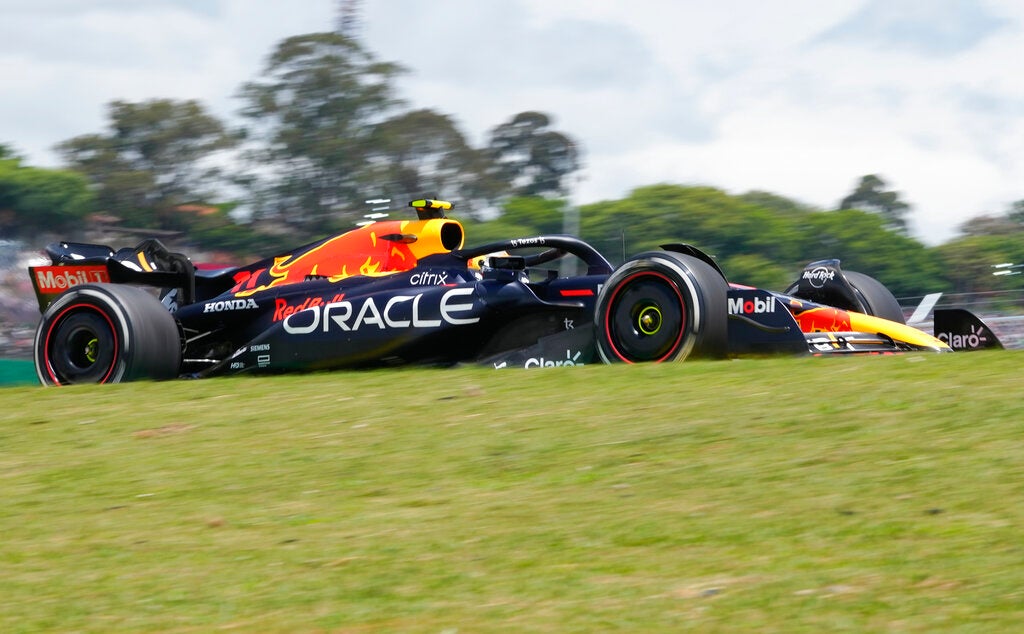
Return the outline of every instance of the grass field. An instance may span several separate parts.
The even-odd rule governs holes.
[[[1005,352],[838,359],[782,359],[496,372],[479,368],[331,374],[54,389],[15,387],[0,390],[0,564],[3,592],[0,626],[2,632],[511,632],[1009,632],[1024,624],[1024,404],[1020,398],[1024,355]]]

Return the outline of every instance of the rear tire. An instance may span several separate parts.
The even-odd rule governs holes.
[[[45,385],[116,383],[142,379],[160,380],[176,377],[181,364],[181,341],[177,325],[173,317],[155,297],[137,287],[106,284],[76,286],[59,296],[45,311],[36,332],[34,346],[34,359],[38,379]]]
[[[728,283],[712,266],[693,256],[667,251],[655,251],[638,254],[626,262],[612,273],[602,288],[597,301],[595,319],[597,346],[600,357],[607,363],[622,362],[629,363],[679,361],[692,357],[721,358],[727,356],[727,301]]]

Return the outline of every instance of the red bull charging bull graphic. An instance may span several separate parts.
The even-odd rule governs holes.
[[[852,330],[850,316],[847,311],[830,307],[821,307],[803,311],[795,316],[802,332],[818,332],[842,332]]]
[[[432,254],[449,252],[462,246],[464,233],[460,223],[449,219],[430,219],[423,221],[387,221],[374,223],[308,246],[294,253],[274,257],[270,262],[264,261],[236,273],[232,292],[239,297],[244,297],[279,286],[314,279],[325,279],[336,282],[352,276],[377,276],[388,275],[413,269],[421,258]]]

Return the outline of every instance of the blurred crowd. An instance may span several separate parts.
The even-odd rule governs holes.
[[[46,263],[37,250],[28,249],[22,242],[9,240],[0,240],[0,358],[30,358],[35,328],[39,318],[39,312],[32,285],[26,268],[33,263],[39,264]]]

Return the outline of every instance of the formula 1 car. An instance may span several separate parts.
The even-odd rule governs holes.
[[[839,354],[950,350],[949,341],[966,341],[968,333],[994,343],[995,336],[969,314],[936,315],[937,337],[906,325],[898,302],[881,283],[866,275],[841,270],[838,260],[813,262],[783,294],[730,283],[713,258],[689,244],[665,244],[660,251],[641,252],[616,267],[585,241],[564,235],[515,238],[465,249],[463,226],[446,215],[452,204],[427,198],[412,202],[418,220],[382,220],[237,268],[197,269],[186,255],[170,252],[156,239],[116,251],[104,245],[61,242],[46,247],[51,265],[29,268],[42,315],[34,341],[35,368],[42,384],[57,385],[391,365],[481,363],[497,368],[579,365],[597,362],[659,362],[768,353]],[[569,255],[582,261],[584,273],[563,278],[543,265]]]

